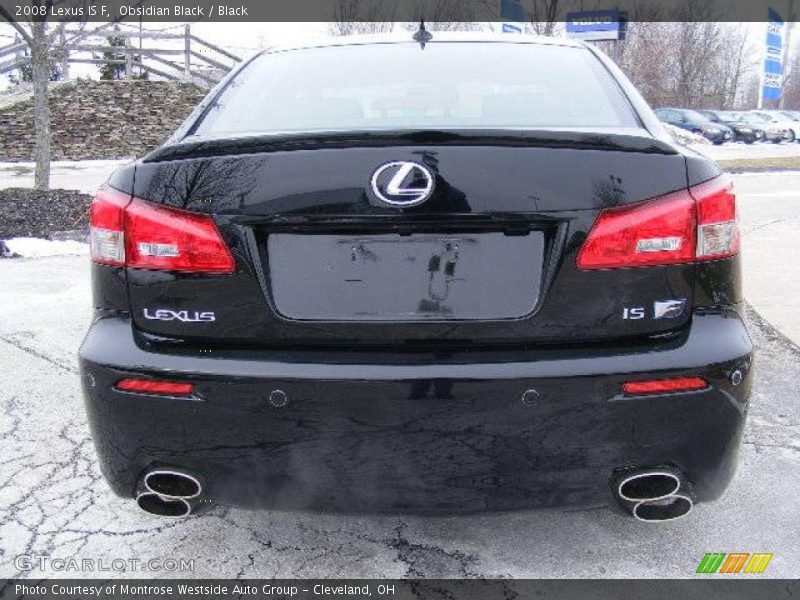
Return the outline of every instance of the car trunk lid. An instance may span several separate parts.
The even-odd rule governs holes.
[[[226,277],[129,269],[129,295],[137,328],[158,336],[209,343],[276,345],[362,344],[367,345],[580,343],[670,332],[687,324],[688,309],[666,319],[653,317],[654,302],[678,300],[691,305],[694,269],[691,263],[658,267],[580,271],[575,264],[577,253],[601,210],[636,203],[688,187],[685,158],[667,145],[640,134],[566,131],[499,134],[495,132],[385,135],[332,135],[319,140],[259,138],[203,141],[163,149],[137,166],[133,195],[166,206],[212,215],[237,261],[236,272]],[[369,183],[377,168],[393,160],[423,163],[435,176],[434,192],[428,200],[414,207],[392,207],[376,198]],[[214,312],[214,320],[200,323],[146,318],[143,311],[158,309]]]

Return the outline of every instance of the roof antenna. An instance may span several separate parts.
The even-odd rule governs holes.
[[[425,27],[424,19],[421,19],[419,29],[413,34],[413,39],[419,43],[423,51],[425,47],[425,44],[431,40],[433,36]]]

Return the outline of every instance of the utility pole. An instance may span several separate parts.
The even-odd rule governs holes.
[[[779,101],[779,109],[785,109],[786,85],[790,75],[790,64],[791,56],[790,49],[792,29],[795,21],[794,8],[794,0],[788,0],[788,9],[787,18],[785,24],[785,38],[783,44],[783,58],[782,56],[783,72],[781,86],[781,93]]]

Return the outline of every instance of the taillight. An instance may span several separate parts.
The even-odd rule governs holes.
[[[627,382],[622,384],[622,390],[627,395],[640,395],[694,391],[704,389],[708,387],[707,381],[700,377],[678,377],[669,379],[647,380]]]
[[[694,260],[712,260],[734,255],[739,251],[739,237],[735,214],[735,196],[728,178],[722,177],[692,188],[634,205],[606,209],[601,212],[576,259],[578,268],[583,270],[662,265],[690,262]]]
[[[98,192],[93,202],[90,234],[92,259],[97,262],[143,269],[212,273],[231,273],[234,269],[234,261],[211,216],[155,205],[105,187]]]
[[[595,269],[669,264],[687,262],[694,258],[696,229],[695,202],[685,191],[635,205],[608,209],[601,212],[580,252],[577,265],[581,269]]]
[[[234,268],[234,261],[211,216],[154,205],[134,198],[126,210],[126,263],[128,267],[148,269],[201,272],[230,273]]]

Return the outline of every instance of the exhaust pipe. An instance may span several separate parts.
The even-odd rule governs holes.
[[[672,472],[662,471],[644,471],[628,476],[619,483],[617,493],[621,499],[631,502],[635,502],[660,499],[672,495],[681,488],[681,479]]]
[[[199,503],[203,492],[203,486],[198,478],[184,472],[168,469],[154,469],[145,473],[137,487],[136,502],[139,507],[146,512],[160,516],[175,517],[184,517],[192,513]]]
[[[174,499],[166,498],[151,492],[144,492],[136,496],[136,502],[140,509],[154,515],[170,517],[182,517],[187,516],[191,513],[192,507],[188,501],[184,499]]]
[[[188,474],[179,471],[169,470],[153,470],[146,474],[143,480],[145,488],[149,491],[165,498],[176,499],[193,499],[199,497],[202,491],[202,485],[198,479]]]
[[[615,497],[623,508],[637,520],[645,522],[656,522],[674,520],[687,515],[694,506],[694,494],[690,484],[679,470],[669,467],[652,468],[621,471],[612,478],[612,487]]]
[[[645,522],[656,522],[676,520],[688,514],[693,507],[693,502],[691,498],[685,495],[679,494],[673,494],[657,500],[648,500],[642,501],[636,504],[633,509],[633,515],[637,520]]]

